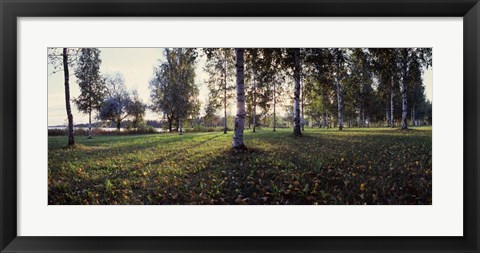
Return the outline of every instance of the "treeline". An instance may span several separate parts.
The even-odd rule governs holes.
[[[332,48],[302,48],[300,49],[245,49],[245,74],[246,124],[253,125],[253,132],[260,121],[275,129],[276,125],[276,113],[279,104],[286,108],[288,118],[294,119],[296,109],[300,111],[300,123],[302,128],[306,125],[324,127],[337,126],[341,129],[345,126],[363,127],[372,125],[393,127],[400,126],[405,129],[409,125],[432,124],[431,102],[426,99],[422,76],[425,69],[431,66],[431,48],[346,49]],[[204,49],[208,58],[206,69],[210,77],[208,81],[210,93],[205,117],[214,119],[219,109],[226,113],[228,102],[233,97],[236,85],[233,81],[235,77],[234,49],[222,48],[224,49]],[[297,109],[292,102],[297,96],[299,101]],[[295,76],[298,76],[298,87],[291,87],[295,83]]]
[[[64,75],[65,96],[68,126],[68,134],[69,138],[68,145],[74,145],[74,129],[73,116],[71,110],[71,100],[77,106],[78,110],[88,115],[89,119],[88,128],[88,136],[92,139],[92,114],[97,113],[97,118],[103,121],[109,121],[115,124],[118,130],[120,130],[122,121],[128,118],[132,121],[132,126],[136,129],[143,120],[147,105],[141,101],[136,90],[127,91],[124,78],[121,73],[100,73],[100,66],[102,62],[99,48],[83,48],[73,49],[63,48],[61,52],[59,48],[48,48],[48,60],[53,68],[53,72],[63,71]],[[73,68],[77,84],[80,89],[80,96],[70,99],[70,69]]]
[[[144,120],[142,123],[137,125],[137,127],[141,127],[142,126],[146,127],[159,128],[163,128],[165,124],[163,120]],[[94,128],[117,128],[117,124],[113,122],[107,121],[99,121],[95,122],[92,122],[91,125]],[[128,119],[121,122],[121,128],[131,129],[134,125],[134,121]],[[75,128],[88,128],[90,124],[86,123],[81,123],[77,124],[73,124]],[[68,127],[68,121],[65,125],[61,125],[53,126],[51,127],[58,128],[63,128]]]
[[[51,48],[49,52],[49,60],[55,71],[63,69],[65,80],[65,92],[67,116],[69,123],[69,144],[73,143],[73,117],[70,106],[69,83],[69,68],[73,68],[81,94],[72,100],[80,111],[89,115],[90,133],[92,113],[96,113],[99,120],[112,122],[120,129],[124,120],[130,120],[134,129],[142,122],[147,108],[159,114],[166,122],[168,131],[183,132],[184,124],[210,126],[218,126],[221,119],[224,133],[228,130],[228,108],[236,101],[237,108],[234,126],[237,130],[234,139],[243,135],[243,129],[246,125],[254,132],[258,126],[270,127],[275,131],[279,124],[278,109],[288,112],[282,126],[293,125],[295,135],[299,136],[306,124],[312,127],[337,127],[341,130],[346,126],[367,127],[371,125],[406,128],[410,125],[428,124],[432,123],[431,102],[426,99],[422,76],[424,71],[432,65],[432,48],[250,48],[244,49],[222,48],[163,48],[163,59],[155,66],[149,86],[151,92],[150,101],[144,103],[135,91],[127,91],[122,73],[100,73],[101,56],[99,48],[61,49]],[[203,54],[206,59],[204,70],[208,75],[207,84],[209,92],[204,113],[200,112],[199,84],[195,83],[196,65]]]

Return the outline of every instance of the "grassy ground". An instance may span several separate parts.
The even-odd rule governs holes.
[[[306,129],[302,138],[292,138],[291,129],[283,129],[273,132],[269,129],[259,130],[256,134],[246,130],[245,140],[248,150],[235,152],[230,149],[233,133],[188,133],[182,136],[175,134],[159,134],[135,136],[100,136],[89,139],[83,136],[76,138],[77,147],[65,149],[66,137],[49,137],[48,157],[49,165],[48,181],[49,191],[49,204],[431,204],[432,198],[432,148],[431,127],[423,127],[405,131],[385,128],[347,129],[341,132],[335,129]]]

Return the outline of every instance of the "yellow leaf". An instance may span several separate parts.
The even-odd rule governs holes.
[[[361,183],[360,188],[361,191],[364,191],[365,189],[365,184],[363,183]]]

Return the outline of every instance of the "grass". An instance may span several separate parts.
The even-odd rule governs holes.
[[[48,168],[49,204],[432,204],[432,136],[431,127],[419,127],[407,131],[385,128],[356,128],[339,131],[335,129],[306,129],[302,138],[294,138],[291,129],[279,129],[276,133],[266,128],[253,133],[247,130],[244,139],[248,151],[231,151],[232,134],[214,133],[159,134],[130,136],[100,136],[89,139],[82,136],[76,138],[77,145],[73,148],[65,148],[66,136],[49,137],[48,156]]]

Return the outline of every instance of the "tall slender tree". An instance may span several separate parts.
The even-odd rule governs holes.
[[[328,112],[332,106],[330,101],[334,101],[333,96],[334,93],[332,87],[334,87],[333,80],[333,58],[330,49],[324,48],[308,48],[306,54],[306,60],[309,67],[308,75],[312,78],[311,82],[307,83],[306,90],[305,95],[310,104],[307,108],[308,113],[307,114],[315,118],[320,117],[322,118],[322,127],[329,128],[329,117]],[[317,112],[316,110],[322,110]]]
[[[235,149],[244,149],[245,145],[243,141],[243,134],[245,122],[245,95],[244,72],[244,48],[236,48],[235,51],[236,81],[236,85],[237,107],[237,114],[236,114],[234,130],[233,141],[232,147]]]
[[[99,110],[105,94],[105,83],[100,74],[100,65],[102,61],[100,58],[100,50],[97,48],[81,48],[78,60],[78,64],[75,70],[75,75],[77,79],[77,83],[80,88],[80,94],[74,101],[79,110],[89,115],[89,138],[92,138],[91,131],[92,127],[91,124],[92,114],[95,110]]]
[[[423,83],[422,76],[422,70],[420,64],[418,60],[414,59],[411,63],[408,74],[407,78],[408,90],[408,99],[410,107],[410,116],[412,125],[416,125],[416,115],[417,111],[423,104],[425,98],[424,97],[425,87],[421,84]]]
[[[69,74],[69,69],[68,50],[67,48],[63,48],[63,60],[64,78],[65,100],[66,106],[66,110],[68,121],[68,146],[72,146],[75,144],[73,126],[73,116],[71,111],[70,98]]]
[[[249,127],[251,122],[252,126],[252,132],[255,133],[258,122],[258,115],[257,110],[258,104],[258,100],[262,91],[262,87],[263,83],[261,81],[262,54],[261,49],[255,48],[251,48],[249,49],[245,49],[244,56],[244,60],[245,70],[244,75],[246,86],[246,102]]]
[[[387,119],[387,125],[391,127],[395,127],[394,115],[394,102],[395,94],[397,91],[399,79],[399,60],[398,49],[392,48],[373,48],[369,50],[373,57],[373,64],[375,68],[375,74],[379,77],[379,81],[383,83],[379,87],[384,92],[386,101],[385,102],[385,111]]]
[[[431,48],[403,48],[398,50],[399,54],[401,74],[402,83],[401,81],[402,107],[402,120],[401,129],[408,129],[407,114],[408,116],[408,106],[409,86],[410,88],[409,81],[412,79],[422,79],[418,76],[423,74],[423,69],[427,68],[432,65],[431,58]],[[410,72],[414,72],[411,75]]]
[[[283,60],[281,48],[262,48],[258,49],[260,57],[258,57],[256,63],[258,84],[257,88],[261,89],[257,94],[259,95],[258,104],[262,111],[263,118],[265,119],[269,113],[271,107],[273,107],[273,131],[276,131],[276,126],[277,118],[276,111],[277,103],[281,101],[281,96],[283,92],[283,84],[285,80],[285,74],[281,66]]]
[[[359,127],[365,127],[369,112],[371,101],[373,101],[372,94],[373,94],[372,83],[372,74],[368,52],[365,49],[358,48],[350,50],[349,65],[350,73],[345,81],[345,94],[348,98],[346,100],[347,113],[350,118],[355,118]]]
[[[294,49],[294,79],[295,83],[294,88],[294,135],[297,136],[302,136],[301,130],[301,126],[300,117],[301,119],[300,110],[300,91],[301,83],[300,85],[301,77],[301,69],[300,50],[301,49],[298,48]]]
[[[334,48],[332,52],[334,62],[333,67],[334,70],[333,75],[336,88],[337,100],[338,125],[339,130],[343,130],[344,125],[342,111],[342,100],[343,96],[342,85],[343,80],[346,74],[346,53],[344,49]]]
[[[403,49],[399,49],[399,53],[401,74],[401,90],[402,108],[402,112],[401,129],[408,129],[407,117],[408,111],[408,103],[407,99],[408,89],[408,78],[409,64],[411,60],[413,52],[408,48],[401,48]]]
[[[65,101],[67,117],[68,125],[67,129],[68,137],[68,141],[67,145],[71,146],[75,145],[74,132],[74,128],[73,115],[71,110],[70,87],[70,76],[69,67],[75,67],[77,59],[78,49],[70,48],[62,48],[62,52],[60,53],[58,48],[48,48],[48,57],[49,63],[53,68],[52,74],[63,70],[64,78],[64,83]]]
[[[280,74],[277,75],[276,74],[272,80],[273,94],[272,100],[273,106],[273,123],[272,121],[273,127],[273,131],[276,131],[278,118],[277,113],[277,108],[278,104],[282,102],[283,88],[283,84],[285,80],[284,76]]]
[[[227,134],[227,109],[229,101],[233,96],[233,92],[235,87],[232,83],[235,73],[234,59],[235,57],[233,48],[205,48],[204,52],[207,57],[205,69],[209,76],[207,81],[211,95],[211,99],[220,100],[223,107],[224,115],[224,134]]]

